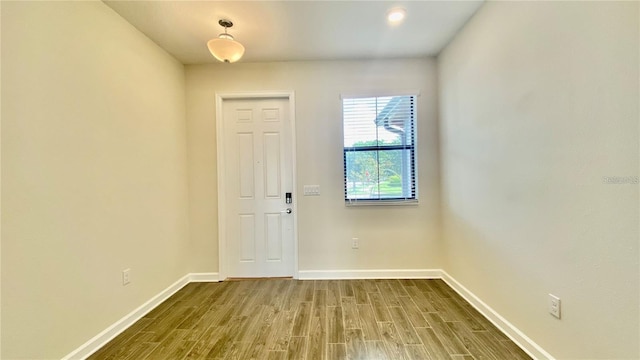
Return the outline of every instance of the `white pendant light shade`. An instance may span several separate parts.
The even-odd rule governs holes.
[[[232,63],[238,61],[243,55],[245,50],[244,46],[236,41],[231,39],[221,38],[217,38],[208,41],[207,45],[209,50],[214,57],[220,61],[225,62]]]
[[[232,63],[238,61],[243,56],[245,49],[243,45],[234,40],[233,36],[227,33],[227,28],[234,26],[231,21],[222,18],[218,23],[225,28],[225,33],[219,35],[219,37],[208,41],[207,45],[210,52],[217,60],[228,63]]]

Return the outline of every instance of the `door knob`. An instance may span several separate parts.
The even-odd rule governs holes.
[[[281,211],[281,213],[285,213],[290,214],[292,213],[292,209],[291,208],[287,208],[287,209]]]

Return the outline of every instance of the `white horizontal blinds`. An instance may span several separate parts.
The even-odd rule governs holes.
[[[352,202],[360,200],[416,200],[415,153],[415,96],[388,96],[384,97],[343,98],[345,200]]]

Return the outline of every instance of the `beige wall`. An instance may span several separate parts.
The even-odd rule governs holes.
[[[446,257],[445,270],[554,356],[562,359],[593,358],[610,359],[639,358],[639,277],[638,184],[604,185],[604,176],[638,176],[639,27],[637,2],[489,2],[483,7],[439,57],[444,238]],[[562,298],[562,321],[547,314],[547,293],[552,293]]]
[[[2,214],[2,167],[0,163],[0,358],[2,355],[2,308],[1,304],[2,294],[2,288],[1,284],[2,274],[2,220],[1,222]],[[2,135],[1,128],[2,130],[1,111],[1,100],[0,102],[0,159],[2,159],[2,148],[1,143]],[[0,2],[0,30],[2,27],[2,2]],[[2,48],[0,45],[0,60],[2,55]],[[2,99],[1,92],[2,94],[1,85],[0,87],[0,99]],[[0,85],[1,83],[2,76],[0,70]],[[1,67],[1,60],[0,62],[0,69]],[[1,46],[1,39],[0,44]]]
[[[638,26],[638,3],[487,3],[438,59],[409,59],[378,61],[337,61],[196,65],[182,66],[100,2],[2,2],[1,208],[2,358],[61,358],[188,272],[218,272],[215,92],[294,90],[296,95],[299,270],[429,269],[443,268],[555,357],[562,358],[639,358],[638,185],[604,185],[603,176],[638,176]],[[418,90],[418,132],[419,206],[346,208],[343,201],[340,94]],[[563,320],[553,319],[545,309],[548,292],[563,298]],[[304,184],[320,184],[320,197],[301,197]],[[132,268],[133,283],[121,286],[121,269]],[[351,250],[350,238],[360,237],[360,250]],[[440,213],[444,229],[441,240]]]
[[[101,2],[2,2],[2,13],[2,351],[1,358],[61,358],[161,291],[187,273],[188,227],[184,67]],[[132,284],[122,287],[121,269],[132,268]]]
[[[407,59],[384,61],[333,61],[274,63],[248,63],[186,66],[191,228],[191,238],[196,250],[193,255],[194,271],[218,271],[216,169],[215,93],[220,92],[279,90],[295,90],[297,152],[297,175],[299,258],[299,270],[425,269],[441,268],[438,209],[439,205],[439,189],[436,93],[436,64],[434,59]],[[340,94],[401,91],[420,90],[421,94],[418,100],[418,128],[419,206],[346,208],[343,199],[342,129]],[[319,184],[321,189],[320,197],[301,197],[304,184]],[[351,250],[351,237],[360,237],[360,250]]]

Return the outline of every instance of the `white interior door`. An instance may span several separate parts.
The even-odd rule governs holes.
[[[224,172],[225,204],[226,277],[269,277],[292,276],[294,272],[294,230],[293,203],[286,203],[286,193],[293,193],[292,135],[289,113],[289,98],[260,98],[256,99],[225,99],[222,106],[224,133]]]

